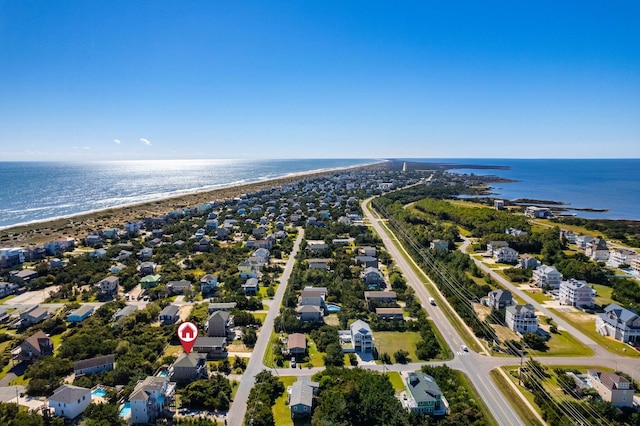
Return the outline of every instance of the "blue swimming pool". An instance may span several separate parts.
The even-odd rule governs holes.
[[[168,377],[169,375],[169,371],[165,370],[161,372],[157,375],[160,377]]]
[[[94,389],[91,393],[91,395],[95,397],[99,397],[103,398],[105,397],[107,393],[105,389],[99,387],[99,388]]]
[[[131,409],[130,402],[126,402],[123,406],[119,413],[119,416],[124,418],[129,417],[131,413]]]
[[[331,304],[327,304],[326,307],[327,311],[330,312],[336,312],[340,311],[341,308],[339,306]]]

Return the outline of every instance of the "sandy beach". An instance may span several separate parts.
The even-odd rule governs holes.
[[[11,247],[26,247],[30,245],[36,245],[64,237],[82,238],[93,231],[111,227],[121,228],[127,221],[140,220],[146,217],[160,216],[179,208],[194,206],[200,203],[231,198],[247,192],[253,192],[302,180],[314,178],[346,170],[358,170],[366,168],[384,168],[389,167],[389,163],[378,163],[371,165],[329,170],[318,172],[308,172],[257,182],[183,195],[130,205],[74,215],[67,217],[16,226],[0,230],[0,248]]]

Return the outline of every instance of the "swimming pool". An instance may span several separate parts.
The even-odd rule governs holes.
[[[341,308],[339,306],[331,304],[327,304],[326,307],[327,311],[330,312],[336,312],[340,311]]]
[[[125,418],[130,416],[131,414],[131,407],[130,402],[126,402],[123,406],[119,413],[119,416]]]
[[[104,398],[107,394],[106,390],[100,387],[99,387],[90,392],[93,397],[99,397]]]
[[[165,370],[161,372],[158,375],[158,377],[168,377],[169,375],[169,371]]]

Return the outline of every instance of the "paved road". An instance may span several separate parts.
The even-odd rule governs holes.
[[[381,238],[386,248],[407,280],[414,290],[423,307],[425,307],[434,323],[456,355],[453,362],[448,362],[447,364],[464,372],[483,398],[489,409],[500,425],[519,425],[523,423],[491,379],[486,368],[478,361],[484,361],[488,357],[473,353],[458,356],[456,353],[462,345],[463,340],[459,335],[456,330],[444,316],[437,307],[433,307],[428,301],[429,295],[423,283],[391,238],[384,227],[380,224],[380,220],[374,217],[368,207],[371,198],[363,201],[363,211],[372,226]]]
[[[247,404],[249,393],[255,382],[255,376],[265,368],[262,361],[273,330],[275,317],[279,314],[279,309],[295,262],[295,258],[298,251],[304,235],[303,228],[298,228],[299,232],[292,251],[282,274],[278,288],[259,335],[246,370],[242,377],[239,387],[227,417],[228,425],[233,426],[242,426]],[[313,370],[302,370],[308,375],[312,374]]]

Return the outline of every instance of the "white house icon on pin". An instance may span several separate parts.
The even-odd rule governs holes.
[[[184,322],[179,326],[177,331],[178,337],[186,353],[188,354],[193,346],[198,335],[198,329],[196,325],[191,322]]]

